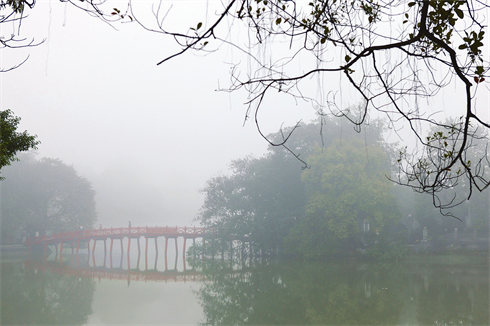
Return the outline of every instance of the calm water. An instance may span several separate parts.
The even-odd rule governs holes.
[[[484,259],[468,260],[464,263],[423,257],[418,262],[395,264],[325,263],[268,263],[236,264],[231,269],[228,260],[206,261],[204,268],[200,259],[194,271],[188,261],[185,267],[181,256],[167,257],[167,270],[163,254],[150,253],[146,259],[144,254],[131,256],[129,271],[126,256],[115,253],[111,269],[108,257],[104,258],[99,248],[94,259],[82,253],[78,261],[66,250],[61,264],[52,254],[46,261],[8,262],[1,263],[1,324],[72,325],[98,324],[215,325],[489,325],[489,268]]]

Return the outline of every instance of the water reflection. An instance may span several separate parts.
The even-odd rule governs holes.
[[[80,278],[88,278],[100,280],[104,279],[111,280],[125,280],[129,284],[133,281],[153,282],[162,281],[180,282],[199,281],[203,280],[203,274],[192,270],[181,271],[173,270],[159,271],[155,269],[142,271],[138,269],[109,268],[103,267],[94,267],[88,264],[76,266],[72,264],[61,265],[56,262],[45,262],[29,260],[23,264],[30,270],[40,271],[44,273],[54,274],[62,276],[72,276]]]
[[[33,324],[56,325],[141,323],[163,324],[196,323],[200,320],[202,325],[472,325],[489,325],[489,264],[446,265],[436,264],[403,264],[315,263],[273,262],[268,259],[254,259],[240,260],[222,256],[217,259],[188,259],[188,266],[194,270],[183,269],[183,261],[178,268],[168,269],[162,262],[158,268],[140,270],[139,257],[125,257],[126,264],[119,262],[112,268],[103,264],[103,254],[93,262],[93,258],[82,254],[73,256],[68,252],[62,260],[32,260],[21,263],[5,263],[1,265],[1,324]],[[152,259],[149,265],[158,266]]]
[[[22,263],[2,263],[0,267],[1,275],[1,325],[8,325],[81,325],[86,323],[88,317],[92,312],[92,302],[95,289],[95,282],[90,278],[82,278],[71,275],[61,275],[49,273],[36,269],[28,268]]]
[[[235,271],[219,267],[219,263],[214,264],[207,275],[210,281],[203,284],[198,293],[206,315],[206,320],[203,325],[393,325],[401,324],[406,325],[489,325],[489,291],[488,266],[473,266],[405,265],[375,265],[308,263],[268,264],[247,270]]]

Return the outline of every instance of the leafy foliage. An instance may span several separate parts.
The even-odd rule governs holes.
[[[17,131],[18,125],[20,122],[20,118],[14,116],[12,111],[8,110],[0,111],[0,169],[5,166],[10,165],[12,162],[17,160],[15,157],[16,153],[23,151],[27,151],[31,149],[36,149],[36,147],[40,142],[36,140],[37,136],[31,136],[25,131],[21,133]],[[0,181],[4,178],[0,176]]]
[[[293,231],[293,235],[289,240],[290,250],[302,256],[316,259],[337,253],[341,248],[350,250],[367,245],[366,235],[383,233],[391,226],[397,223],[399,219],[395,199],[391,192],[392,185],[385,177],[390,172],[386,167],[386,156],[380,147],[366,145],[358,139],[352,139],[348,141],[336,141],[323,151],[319,148],[309,159],[313,167],[303,173],[302,178],[305,185],[308,201],[305,219],[296,227],[300,230]]]
[[[334,139],[335,135],[339,135],[341,127],[332,120],[323,120],[325,133],[323,140],[318,134],[318,124],[300,125],[289,141],[289,147],[306,155],[311,167],[304,170],[300,170],[300,164],[285,148],[270,146],[268,154],[260,158],[246,158],[234,161],[231,166],[232,172],[230,176],[220,176],[210,179],[203,191],[205,199],[199,218],[203,226],[215,228],[224,239],[240,239],[253,242],[263,248],[281,249],[284,253],[293,254],[306,258],[318,258],[365,245],[366,241],[361,235],[362,223],[371,224],[371,233],[380,232],[398,222],[396,202],[390,191],[392,185],[385,176],[390,174],[390,160],[386,150],[389,146],[381,147],[380,142],[383,125],[375,122],[362,136],[353,131],[343,131],[343,139]],[[270,139],[281,139],[285,133],[270,135]]]

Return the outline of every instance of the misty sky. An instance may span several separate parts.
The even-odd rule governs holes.
[[[244,124],[246,93],[232,94],[214,91],[220,86],[229,82],[229,66],[223,63],[232,60],[231,53],[225,51],[205,57],[190,53],[158,67],[155,63],[178,49],[172,39],[145,31],[135,24],[114,24],[119,30],[64,3],[55,0],[39,2],[22,23],[21,32],[24,37],[34,37],[35,42],[47,38],[44,43],[34,48],[10,50],[2,50],[2,69],[14,65],[30,55],[26,63],[11,72],[1,74],[1,110],[9,109],[22,118],[20,129],[36,135],[42,143],[38,149],[39,157],[54,157],[74,166],[80,173],[90,179],[96,189],[99,215],[98,222],[106,226],[126,226],[130,218],[133,225],[191,225],[202,202],[202,196],[198,192],[210,177],[226,172],[231,160],[250,154],[259,156],[266,151],[266,143],[259,135],[252,121]],[[266,133],[277,131],[283,123],[288,126],[300,119],[309,122],[315,115],[308,103],[287,106],[278,104],[278,108],[270,106],[261,113],[261,120]]]
[[[1,68],[8,68],[30,56],[26,63],[11,72],[1,74],[1,110],[9,109],[22,118],[20,129],[37,135],[41,143],[38,157],[54,157],[74,166],[81,174],[91,180],[97,193],[99,222],[105,226],[126,226],[130,218],[132,225],[192,225],[203,198],[198,192],[210,177],[226,172],[229,161],[251,154],[260,157],[266,150],[266,142],[260,137],[252,120],[243,125],[246,107],[247,94],[242,91],[236,93],[216,92],[216,88],[229,86],[229,63],[242,60],[238,53],[226,47],[206,56],[190,52],[159,66],[155,63],[179,50],[172,38],[145,31],[135,23],[110,25],[67,4],[53,0],[38,2],[21,25],[21,34],[36,41],[47,40],[35,48],[2,50]],[[265,134],[278,131],[281,125],[289,126],[301,119],[307,123],[316,116],[310,103],[295,102],[285,97],[274,97],[265,104],[260,113],[260,122]],[[214,17],[215,10],[205,6],[215,1],[162,1],[165,6],[174,5],[166,24],[180,28]],[[443,98],[436,103],[423,100],[424,110],[446,110],[442,118],[464,102],[456,88],[441,92]],[[151,21],[151,2],[140,2],[147,6],[138,11],[146,21]],[[355,96],[347,89],[342,91],[344,103],[356,104]],[[481,100],[480,110],[488,110],[488,98]],[[124,9],[123,2],[112,1],[108,4]],[[327,82],[340,84],[335,77]]]

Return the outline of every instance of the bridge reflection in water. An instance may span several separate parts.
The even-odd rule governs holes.
[[[29,260],[24,263],[25,268],[33,269],[36,272],[50,273],[65,276],[84,277],[101,280],[103,279],[112,280],[126,280],[128,284],[132,281],[155,282],[196,282],[204,280],[203,273],[193,270],[180,271],[174,270],[165,271],[151,270],[142,271],[117,268],[93,267],[87,265],[74,267],[67,265],[61,265],[53,261],[41,261]]]
[[[169,245],[168,240],[173,239],[175,243],[174,250],[170,255],[175,256],[175,264],[173,270],[177,270],[179,251],[178,238],[183,239],[182,244],[183,269],[186,271],[186,261],[185,257],[187,240],[192,239],[194,246],[197,238],[201,238],[204,245],[206,237],[214,235],[204,228],[196,227],[131,227],[125,228],[103,228],[60,233],[52,235],[45,235],[41,237],[29,237],[25,243],[29,248],[31,253],[34,247],[36,251],[40,251],[44,249],[44,262],[47,263],[47,257],[48,247],[54,247],[55,256],[54,260],[59,261],[59,265],[63,267],[63,250],[64,244],[69,244],[71,248],[72,263],[78,268],[82,265],[90,267],[90,260],[92,260],[92,267],[97,268],[96,263],[95,252],[98,241],[103,241],[104,247],[102,269],[106,269],[107,261],[109,255],[110,270],[115,270],[113,262],[113,258],[114,240],[119,240],[120,244],[120,263],[118,269],[122,271],[122,265],[125,249],[124,251],[123,239],[127,244],[127,265],[129,271],[131,266],[130,260],[131,246],[132,240],[136,240],[138,256],[137,257],[136,269],[139,270],[141,251],[140,238],[144,237],[146,243],[145,250],[145,269],[148,270],[148,257],[149,239],[154,239],[155,249],[155,257],[153,270],[157,270],[158,252],[158,237],[165,237],[164,257],[165,261],[165,271],[168,271],[168,252]],[[80,261],[80,256],[86,256],[85,261]],[[108,252],[107,240],[110,240],[110,247]]]

